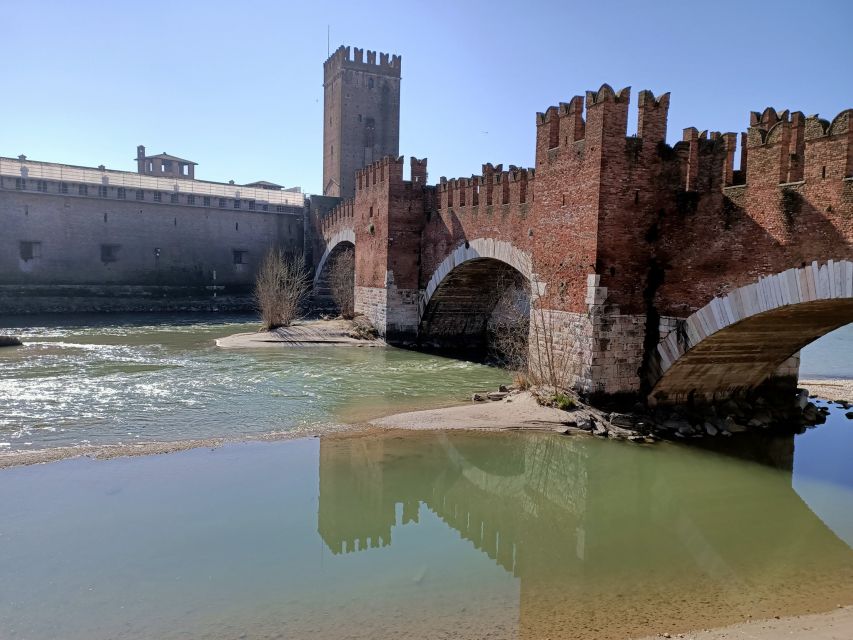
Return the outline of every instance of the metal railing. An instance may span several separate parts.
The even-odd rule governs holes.
[[[265,203],[301,207],[304,203],[304,193],[264,189],[181,178],[164,178],[123,171],[82,167],[53,163],[0,157],[0,176],[57,182],[78,183],[173,193],[178,193],[236,200],[254,200],[259,203]]]

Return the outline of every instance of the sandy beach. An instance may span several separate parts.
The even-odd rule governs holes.
[[[299,321],[290,326],[270,331],[262,331],[236,334],[216,339],[216,345],[222,348],[229,349],[279,348],[286,347],[325,346],[383,347],[387,345],[382,339],[364,339],[353,336],[358,322],[338,318],[329,320],[311,320]]]
[[[853,606],[846,606],[824,613],[760,620],[751,620],[738,624],[721,628],[676,634],[666,632],[662,632],[655,636],[649,636],[641,640],[650,640],[662,638],[682,638],[688,640],[777,640],[782,637],[792,640],[848,640],[853,637]]]
[[[487,400],[479,402],[447,407],[399,413],[372,420],[371,424],[378,427],[414,430],[460,429],[479,430],[527,429],[563,431],[567,428],[566,422],[575,415],[558,409],[539,405],[530,392],[520,392],[496,401]]]
[[[799,386],[808,390],[810,394],[829,401],[842,401],[853,402],[853,380],[849,379],[800,379]]]

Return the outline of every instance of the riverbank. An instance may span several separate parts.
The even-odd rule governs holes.
[[[540,405],[531,392],[521,392],[514,394],[497,394],[504,396],[495,401],[490,400],[447,407],[398,413],[371,420],[370,424],[379,427],[410,430],[449,430],[458,429],[491,431],[510,429],[532,429],[554,431],[565,431],[572,416],[564,410]]]
[[[339,318],[325,320],[321,319],[298,321],[287,327],[283,327],[270,331],[240,333],[216,339],[216,346],[225,349],[244,349],[319,346],[338,346],[383,347],[386,343],[375,336],[375,331],[361,316],[351,320]]]
[[[800,387],[808,390],[809,394],[825,400],[836,402],[840,401],[853,403],[853,379],[845,379],[834,378],[830,379],[801,379],[798,383]]]
[[[641,640],[656,640],[662,638],[682,638],[686,640],[776,640],[782,637],[792,640],[847,640],[853,637],[853,606],[839,607],[835,610],[823,613],[761,620],[752,620],[721,628],[683,633],[662,632],[654,636],[648,636]]]

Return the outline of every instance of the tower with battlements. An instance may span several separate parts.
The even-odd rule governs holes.
[[[350,198],[355,195],[355,172],[385,156],[398,157],[399,147],[401,57],[397,55],[376,52],[341,46],[324,63],[323,195]]]

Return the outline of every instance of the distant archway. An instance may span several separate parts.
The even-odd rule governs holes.
[[[313,282],[313,305],[315,310],[331,313],[343,313],[347,316],[353,312],[354,300],[354,269],[355,239],[353,230],[345,229],[335,234],[330,241],[316,269]]]

